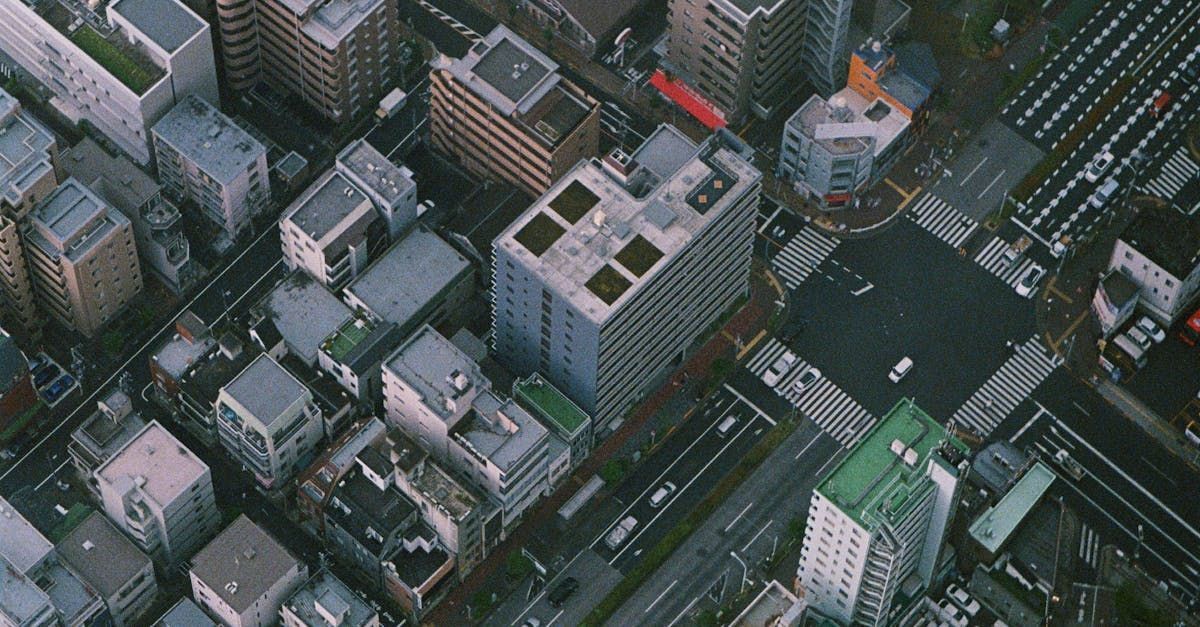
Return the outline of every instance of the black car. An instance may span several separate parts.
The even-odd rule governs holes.
[[[36,387],[41,388],[48,384],[61,374],[61,369],[57,366],[53,364],[49,364],[34,373],[34,383]]]
[[[572,577],[568,577],[550,591],[547,598],[551,607],[558,608],[578,589],[579,585],[578,581]]]

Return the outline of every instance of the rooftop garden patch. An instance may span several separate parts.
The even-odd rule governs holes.
[[[572,224],[577,222],[599,201],[599,197],[579,181],[573,181],[554,198],[549,203],[550,208]]]
[[[615,259],[628,270],[636,276],[641,277],[663,257],[664,253],[641,235],[639,233],[616,254]]]
[[[103,37],[89,26],[83,25],[71,35],[71,41],[136,94],[142,95],[155,80],[153,76],[116,46]]]
[[[532,253],[539,257],[547,250],[565,233],[565,229],[543,212],[540,212],[515,234],[514,239]]]
[[[611,305],[633,284],[610,265],[606,264],[591,277],[585,285],[591,292],[607,304]]]

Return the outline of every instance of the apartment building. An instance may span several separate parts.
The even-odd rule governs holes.
[[[369,198],[386,225],[389,241],[395,242],[417,220],[417,193],[412,171],[405,167],[397,166],[365,140],[361,138],[344,147],[335,160],[335,169],[350,181],[358,190]]]
[[[8,423],[30,410],[38,403],[38,397],[33,385],[29,363],[25,356],[11,336],[2,328],[0,328],[0,429],[7,427]]]
[[[656,383],[657,377],[684,358],[687,350],[748,288],[755,215],[762,176],[749,162],[723,146],[717,135],[699,147],[672,126],[660,126],[632,155],[617,151],[603,158],[579,163],[493,241],[493,344],[495,352],[521,377],[537,371],[592,417],[594,429],[603,429],[630,410]]]
[[[400,41],[399,8],[395,3],[382,0],[217,0],[216,10],[222,41],[222,51],[230,87],[236,91],[245,91],[261,81],[297,95],[325,117],[338,124],[347,123],[366,111],[373,110],[378,99],[394,87],[398,77]]]
[[[183,597],[157,620],[153,623],[151,627],[218,627],[218,624],[188,597]]]
[[[137,248],[145,268],[165,287],[177,296],[188,290],[199,278],[200,269],[190,256],[190,242],[183,233],[179,208],[163,198],[160,185],[125,157],[111,155],[90,138],[84,138],[79,144],[64,152],[61,162],[66,174],[81,181],[110,205],[128,218],[133,227]]]
[[[180,381],[191,367],[217,346],[217,339],[213,336],[211,328],[188,309],[176,319],[173,334],[161,342],[148,358],[148,365],[155,392],[160,399],[170,402],[176,397],[179,391]]]
[[[318,362],[322,370],[332,375],[341,386],[363,404],[373,407],[382,397],[382,363],[404,337],[394,323],[361,317],[356,317],[344,324],[323,342],[318,357]]]
[[[76,179],[69,178],[29,213],[22,228],[35,294],[41,309],[65,326],[90,338],[121,312],[144,287],[132,224],[124,214],[112,208],[92,190]]]
[[[292,204],[279,224],[284,260],[289,270],[300,269],[312,276],[315,281],[334,291],[340,290],[361,272],[388,247],[387,227],[365,194],[336,170],[329,170]]]
[[[269,489],[281,487],[310,462],[324,433],[322,414],[309,389],[268,355],[262,353],[220,391],[217,402],[217,429],[219,440],[231,456],[253,472],[260,486]]]
[[[94,474],[105,513],[138,547],[164,566],[175,565],[187,558],[217,531],[219,523],[210,468],[156,421],[151,421],[115,455],[96,469]]]
[[[475,484],[501,503],[505,513],[503,526],[508,529],[519,520],[524,511],[547,492],[547,430],[511,399],[501,399],[490,390],[491,384],[474,361],[431,327],[425,326],[400,345],[383,366],[384,407],[389,424],[399,428],[437,459]]]
[[[1143,208],[1121,234],[1115,243],[1108,264],[1108,270],[1117,270],[1136,285],[1139,305],[1158,321],[1168,327],[1181,316],[1189,313],[1189,309],[1200,290],[1200,229],[1195,220],[1171,208]]]
[[[363,599],[356,594],[345,584],[326,569],[321,569],[281,605],[280,616],[284,627],[378,627],[380,623],[378,613]]]
[[[123,535],[101,513],[93,512],[64,537],[55,548],[61,559],[85,583],[97,592],[106,605],[115,627],[124,627],[139,624],[139,620],[154,602],[158,589],[153,563],[150,558]]]
[[[270,199],[270,188],[266,148],[209,102],[197,97],[188,97],[168,112],[151,128],[159,178],[168,195],[178,201],[187,200],[195,204],[203,216],[220,228],[229,240],[234,240],[249,227],[251,220],[265,209]]]
[[[87,122],[142,166],[151,163],[151,127],[177,103],[192,95],[216,104],[219,100],[210,26],[178,0],[115,0],[107,2],[83,3],[56,1],[30,3],[15,1],[0,3],[0,48],[53,95],[51,105],[73,122]]]
[[[462,60],[441,56],[431,61],[431,133],[433,144],[479,175],[506,181],[533,195],[541,194],[580,160],[595,156],[598,152],[600,103],[560,75],[554,61],[502,25],[498,25],[481,41],[474,44]]]
[[[194,601],[226,627],[267,627],[279,623],[279,612],[284,602],[308,577],[307,566],[296,558],[274,538],[243,514],[238,518],[192,558],[188,572]]]
[[[94,475],[95,470],[128,444],[146,425],[146,421],[133,411],[131,399],[118,389],[113,389],[97,403],[97,408],[72,434],[67,450],[76,473],[95,497],[100,498],[98,484]]]
[[[647,4],[646,0],[610,0],[606,2],[595,2],[588,0],[529,0],[520,6],[541,25],[554,31],[555,36],[571,45],[590,58],[612,46],[614,40],[626,26],[630,26]]]
[[[0,302],[6,329],[30,339],[40,331],[42,320],[38,313],[19,225],[38,202],[52,193],[59,183],[58,150],[54,136],[36,118],[24,111],[16,98],[0,88],[0,150],[6,157],[0,164]]]
[[[959,492],[968,467],[966,446],[948,434],[945,428],[917,407],[911,399],[902,400],[891,409],[820,482],[812,495],[797,577],[809,605],[841,624],[884,625],[895,622],[889,613],[902,583],[930,586],[960,496]],[[906,598],[915,598],[910,588],[905,590]]]
[[[591,418],[552,384],[544,379],[539,373],[535,372],[524,379],[513,382],[512,396],[569,448],[569,465],[572,470],[580,465],[590,454],[594,436]]]

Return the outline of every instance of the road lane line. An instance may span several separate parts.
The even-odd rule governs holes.
[[[767,530],[774,521],[773,519],[770,519],[750,540],[741,550],[742,553],[745,554],[750,546]]]
[[[996,176],[980,193],[977,197],[977,200],[982,198],[998,181],[1006,172],[1006,169],[1002,169]]]
[[[777,204],[775,210],[765,221],[758,231],[759,234],[762,234],[765,230],[778,215],[782,210],[782,206]]]
[[[979,169],[983,164],[987,162],[990,156],[985,156],[963,179],[960,183],[960,187],[963,187],[968,181]]]
[[[1013,443],[1034,423],[1043,415],[1051,413],[1038,403],[1039,411],[1024,424],[1014,435],[1009,438],[1009,442]]]
[[[688,612],[689,612],[702,597],[703,595],[695,597],[666,627],[672,627]]]
[[[63,461],[60,465],[48,474],[34,489],[35,491],[40,489],[43,485],[53,477],[56,478],[57,473],[65,466],[69,463],[70,459]]]
[[[565,609],[558,611],[558,613],[547,623],[547,627],[549,627],[555,623],[562,615],[565,611]]]
[[[678,582],[677,578],[665,589],[663,591],[654,601],[650,603],[644,611],[644,613],[648,613]]]
[[[819,439],[819,434],[814,438],[798,452],[794,458],[794,460],[798,460],[814,443]]]
[[[746,506],[723,530],[726,534],[741,518],[749,508],[753,505],[753,501],[752,501],[746,505]]]
[[[778,423],[766,413],[736,390],[727,383],[722,386],[744,403],[753,409],[766,421],[773,426],[774,426]]]

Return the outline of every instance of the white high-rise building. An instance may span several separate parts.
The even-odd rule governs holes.
[[[910,400],[902,400],[869,432],[813,492],[797,577],[810,606],[842,623],[860,625],[890,625],[894,595],[906,579],[915,575],[924,586],[928,586],[939,560],[940,552],[958,500],[960,479],[966,476],[966,447]]]

